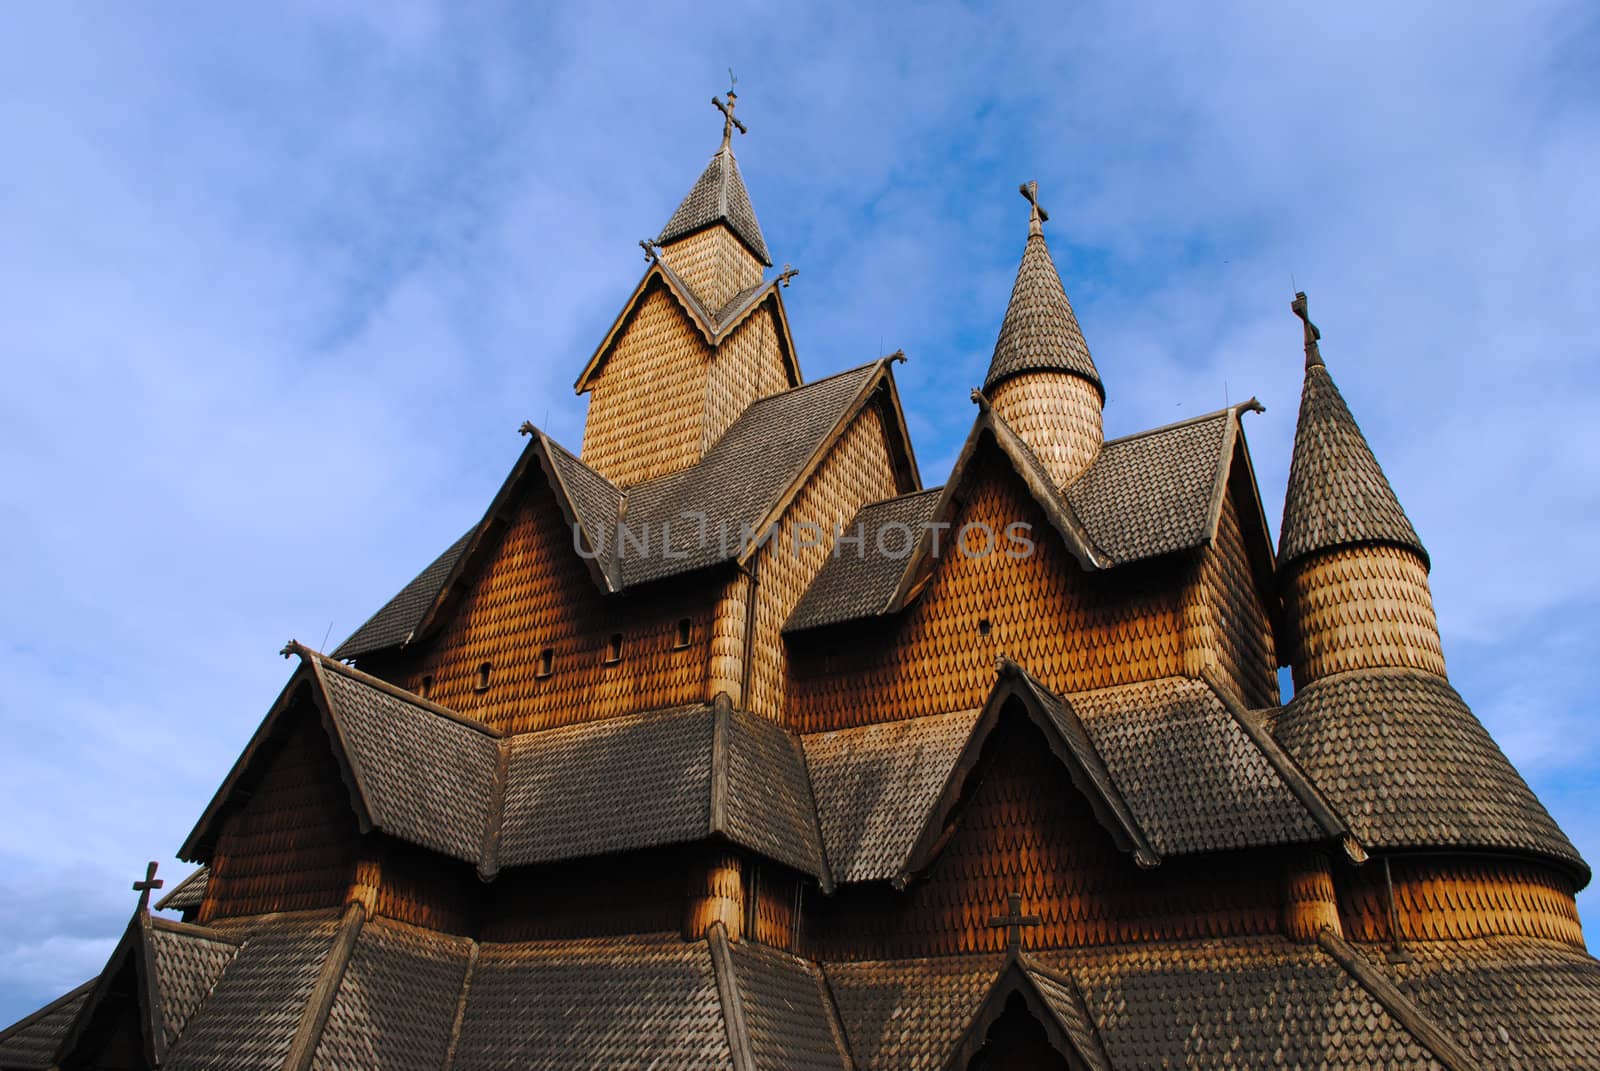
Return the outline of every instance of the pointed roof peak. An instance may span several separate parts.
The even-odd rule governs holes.
[[[723,114],[723,131],[721,144],[694,185],[663,228],[655,244],[664,245],[719,223],[726,225],[764,266],[771,266],[772,262],[731,146],[731,135],[736,128],[743,135],[749,130],[734,114],[737,96],[730,88],[726,102],[714,96],[711,103]]]
[[[1280,535],[1279,561],[1281,566],[1314,552],[1352,545],[1387,544],[1413,550],[1427,565],[1429,557],[1382,469],[1324,363],[1317,344],[1321,334],[1308,318],[1304,292],[1298,293],[1291,307],[1304,324],[1306,370]]]
[[[1044,238],[1042,224],[1050,218],[1047,211],[1039,204],[1036,181],[1021,184],[1020,192],[1030,205],[1029,235],[984,385],[985,392],[1012,375],[1033,371],[1059,371],[1081,377],[1091,383],[1104,399],[1104,389]]]

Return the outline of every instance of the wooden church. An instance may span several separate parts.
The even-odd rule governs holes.
[[[739,124],[727,95],[721,145],[647,252],[648,266],[575,382],[590,399],[581,448],[574,454],[536,428],[484,515],[331,654],[289,643],[290,679],[177,854],[202,866],[150,909],[151,880],[102,974],[0,1034],[0,1068],[334,1069],[707,1068],[755,1069],[1568,1068],[1600,1066],[1600,963],[1587,954],[1574,901],[1590,870],[1449,682],[1429,589],[1429,557],[1323,362],[1303,294],[1296,296],[1306,373],[1279,541],[1274,550],[1241,422],[1255,401],[1108,442],[1101,428],[1106,389],[1050,256],[1034,186],[1020,267],[965,444],[941,487],[922,485],[889,357],[808,383],[802,378],[784,294],[730,144]],[[1278,667],[1292,668],[1294,696],[1280,695]]]

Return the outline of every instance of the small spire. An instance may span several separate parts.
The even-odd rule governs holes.
[[[727,94],[726,102],[715,96],[711,99],[713,104],[724,116],[724,127],[722,136],[721,149],[726,150],[730,148],[732,132],[736,127],[741,134],[747,134],[748,130],[744,123],[734,115],[737,99],[736,93],[731,87]]]
[[[1037,196],[1038,186],[1036,180],[1030,180],[1020,185],[1019,192],[1030,204],[1030,219],[1029,236],[1042,236],[1042,223],[1048,221],[1050,214],[1039,204]]]
[[[1304,347],[1307,368],[1324,364],[1320,354],[1318,343],[1321,337],[1320,331],[1309,318],[1307,296],[1304,291],[1298,291],[1291,304],[1292,311],[1302,320],[1304,329]]]
[[[1030,205],[1029,235],[984,385],[986,392],[1011,375],[1032,371],[1060,371],[1075,375],[1091,383],[1103,399],[1104,390],[1042,233],[1042,225],[1050,216],[1038,202],[1036,181],[1027,181],[1018,190]]]

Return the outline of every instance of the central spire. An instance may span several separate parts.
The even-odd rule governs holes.
[[[1027,181],[1018,190],[1030,206],[1028,238],[983,388],[995,411],[1027,442],[1059,486],[1065,487],[1091,463],[1103,442],[1103,386],[1042,233],[1050,215],[1039,202],[1037,182]]]

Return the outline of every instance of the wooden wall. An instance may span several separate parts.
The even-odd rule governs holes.
[[[706,382],[711,359],[710,346],[662,281],[652,283],[598,374],[590,383],[589,404],[580,459],[619,486],[627,486],[686,468],[701,457]]]
[[[202,924],[223,917],[339,906],[351,883],[358,831],[357,819],[331,749],[309,696],[303,691],[286,714],[281,738],[268,742],[258,780],[248,787],[249,800],[224,817],[210,863],[211,875],[198,918]]]
[[[995,682],[998,656],[1013,658],[1059,692],[1079,691],[1184,673],[1184,588],[1193,565],[1169,559],[1098,574],[1084,573],[1002,455],[991,446],[976,460],[965,503],[956,511],[941,560],[921,596],[895,619],[873,624],[871,644],[844,630],[795,643],[792,647],[787,698],[792,728],[812,732],[981,706]],[[1030,558],[1010,558],[1001,550],[982,558],[951,552],[956,530],[968,522],[988,524],[997,533],[1016,520],[1030,524],[1035,548]],[[981,552],[982,538],[975,533],[969,546]]]
[[[422,693],[425,677],[432,677],[431,699],[505,732],[523,732],[704,699],[714,590],[703,578],[686,584],[667,583],[620,599],[606,599],[573,549],[572,534],[543,475],[535,471],[523,485],[522,499],[497,545],[465,594],[448,611],[448,623],[395,678],[404,688]],[[607,643],[614,632],[623,635],[622,661],[607,665]],[[690,645],[676,648],[676,622],[691,618]],[[539,676],[540,651],[553,649],[553,673]],[[491,664],[489,688],[477,690],[477,673],[483,663]]]
[[[755,400],[787,389],[792,386],[780,346],[778,320],[771,304],[752,312],[718,347],[712,357],[706,386],[705,415],[701,445],[702,454],[718,441],[737,417]]]
[[[661,249],[661,259],[686,283],[709,314],[715,314],[737,293],[760,282],[763,274],[763,266],[725,225],[717,224],[666,244]]]
[[[483,888],[484,908],[481,940],[506,941],[679,931],[684,917],[687,883],[695,851],[681,846],[505,872]]]
[[[1285,585],[1284,600],[1288,652],[1297,688],[1333,673],[1360,668],[1407,667],[1444,676],[1445,666],[1426,568],[1414,552],[1390,546],[1365,546],[1322,552],[1288,567]]]
[[[774,721],[784,717],[788,651],[780,629],[833,550],[833,532],[848,525],[862,505],[895,496],[902,489],[897,486],[880,403],[865,406],[829,451],[779,521],[780,537],[755,553],[755,620],[751,638],[752,664],[749,668],[749,692],[740,705]],[[798,548],[795,524],[818,525],[823,534],[817,546]],[[742,617],[746,611],[734,596],[720,604]],[[815,530],[807,529],[802,541],[810,541]],[[718,632],[733,631],[718,624]]]
[[[1257,709],[1274,706],[1280,702],[1272,621],[1262,591],[1261,578],[1247,548],[1240,505],[1252,501],[1243,464],[1234,464],[1213,545],[1199,552],[1197,575],[1189,590],[1184,641],[1194,663],[1213,666],[1245,706]]]
[[[1280,862],[1269,854],[1214,857],[1201,863],[1170,861],[1153,870],[1140,870],[1095,819],[1088,801],[1075,789],[1039,731],[1019,713],[1009,710],[991,737],[956,816],[956,829],[927,873],[901,893],[884,886],[847,888],[830,897],[810,897],[801,923],[805,950],[818,958],[855,959],[952,954],[1005,948],[1005,930],[988,926],[989,919],[1005,912],[1009,892],[1022,894],[1024,913],[1040,915],[1043,925],[1023,930],[1025,947],[1054,947],[1152,939],[1176,939],[1274,933],[1281,930],[1283,888]]]
[[[1571,879],[1537,863],[1487,857],[1414,856],[1391,859],[1395,903],[1402,940],[1447,940],[1502,935],[1548,938],[1584,947]],[[1356,941],[1387,942],[1393,939],[1382,860],[1375,859],[1358,868],[1344,867],[1336,874],[1341,918],[1347,936]]]

